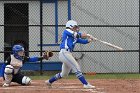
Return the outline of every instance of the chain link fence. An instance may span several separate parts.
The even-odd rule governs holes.
[[[62,66],[57,66],[61,64],[58,58],[59,46],[62,32],[65,28],[65,23],[70,19],[76,20],[80,27],[80,31],[88,33],[93,35],[93,36],[121,47],[125,50],[123,51],[119,51],[115,49],[105,45],[99,42],[94,42],[86,45],[78,44],[76,46],[73,54],[77,58],[82,70],[82,72],[86,73],[90,72],[103,73],[140,73],[139,56],[139,0],[79,0],[41,0],[43,1],[35,0],[4,0],[0,2],[0,13],[1,11],[0,20],[0,30],[1,34],[0,41],[1,44],[0,49],[0,62],[3,63],[5,58],[9,56],[9,52],[11,52],[11,48],[13,44],[19,43],[23,43],[26,50],[26,56],[41,56],[44,50],[51,50],[55,52],[54,56],[49,60],[44,60],[40,62],[30,64],[26,64],[22,69],[29,69],[25,66],[32,65],[29,70],[38,70],[42,72],[42,70],[60,70]]]

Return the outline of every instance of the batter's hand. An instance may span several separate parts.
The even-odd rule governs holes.
[[[97,38],[96,38],[91,35],[90,38],[91,39],[94,41],[97,41]]]
[[[86,33],[82,33],[81,37],[82,39],[86,39],[88,37]]]
[[[88,39],[88,41],[89,43],[93,41],[92,39]]]
[[[89,34],[87,34],[87,35],[89,39],[88,40],[89,42],[96,41],[98,39]]]
[[[43,58],[47,60],[51,57],[53,56],[53,52],[51,51],[45,51],[43,55]]]

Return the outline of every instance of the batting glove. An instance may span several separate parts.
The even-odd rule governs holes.
[[[96,41],[98,39],[89,34],[86,35],[90,38],[88,39],[90,39],[94,41]]]

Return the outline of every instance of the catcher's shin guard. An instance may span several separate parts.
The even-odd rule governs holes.
[[[30,85],[31,83],[31,79],[29,77],[25,76],[22,78],[22,84],[25,85]]]
[[[8,65],[5,67],[4,74],[5,82],[6,84],[10,84],[12,80],[13,77],[14,67],[10,65]]]

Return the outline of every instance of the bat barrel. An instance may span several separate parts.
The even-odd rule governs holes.
[[[97,39],[97,41],[98,41],[104,44],[117,49],[119,50],[123,50],[124,49],[120,47],[110,43]]]

